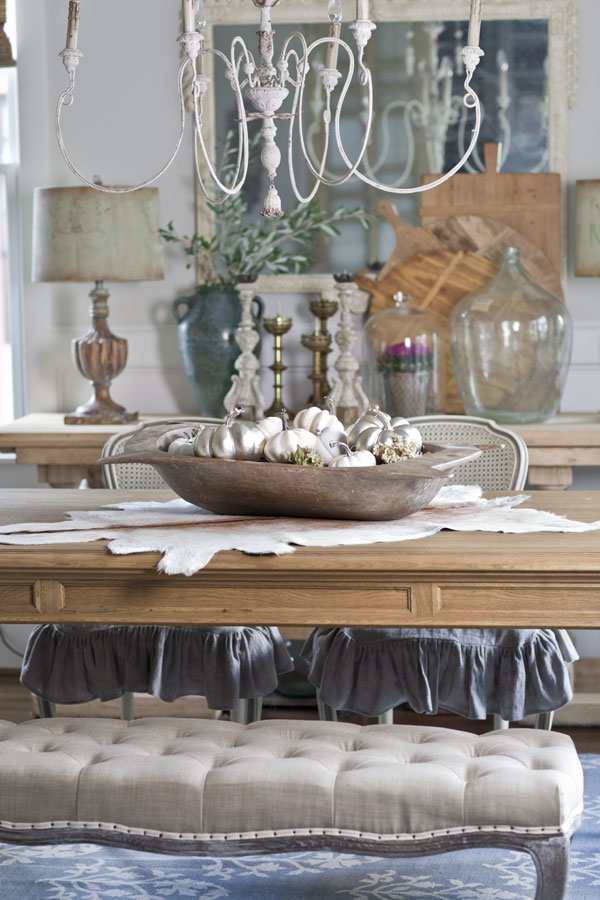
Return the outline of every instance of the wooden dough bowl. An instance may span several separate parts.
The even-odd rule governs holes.
[[[153,466],[173,491],[188,502],[217,514],[259,516],[278,516],[383,521],[402,518],[424,507],[431,501],[448,478],[447,472],[462,463],[477,458],[483,450],[477,447],[453,447],[425,443],[423,456],[393,464],[350,468],[316,468],[274,463],[174,456],[157,449],[156,443],[165,426],[155,426],[134,435],[126,442],[124,455],[99,459],[100,464],[142,463]]]

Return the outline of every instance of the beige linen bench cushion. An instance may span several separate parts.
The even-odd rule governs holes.
[[[571,739],[561,734],[525,729],[493,732],[479,736],[441,728],[392,725],[365,727],[343,723],[267,720],[245,726],[223,721],[153,718],[130,721],[98,719],[45,719],[16,724],[0,721],[0,840],[117,840],[130,846],[214,855],[321,847],[402,856],[468,846],[509,846],[531,852],[541,871],[545,847],[556,847],[563,854],[582,812],[582,770]],[[546,891],[543,898],[563,897]]]

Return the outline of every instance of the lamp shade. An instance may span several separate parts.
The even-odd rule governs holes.
[[[89,187],[34,188],[32,276],[34,281],[42,282],[139,281],[163,279],[162,250],[159,234],[159,213],[158,188],[146,188],[126,194],[108,194]]]

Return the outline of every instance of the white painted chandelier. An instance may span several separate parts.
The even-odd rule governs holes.
[[[213,204],[222,203],[242,189],[248,175],[250,156],[248,122],[261,121],[262,148],[261,161],[268,175],[269,187],[261,214],[269,218],[283,215],[281,202],[275,183],[282,155],[275,141],[278,121],[288,121],[288,170],[293,193],[300,202],[310,202],[321,184],[332,186],[344,184],[354,175],[374,189],[394,194],[417,193],[434,188],[452,177],[467,161],[476,147],[481,124],[481,108],[479,98],[471,86],[471,79],[483,53],[479,46],[482,0],[472,0],[467,45],[461,51],[465,69],[463,105],[474,112],[475,122],[471,140],[462,157],[449,171],[427,185],[415,187],[386,186],[360,169],[365,157],[373,123],[373,86],[371,73],[364,60],[365,49],[376,26],[369,18],[369,0],[356,0],[356,19],[349,24],[356,46],[356,58],[349,44],[340,37],[342,13],[341,0],[328,0],[329,35],[308,44],[301,32],[293,32],[285,38],[278,60],[274,63],[274,34],[271,23],[271,10],[280,0],[251,0],[260,11],[258,38],[258,64],[242,38],[237,36],[232,40],[230,56],[205,44],[204,30],[206,22],[202,0],[182,0],[183,31],[178,38],[184,57],[179,69],[178,84],[180,111],[180,131],[171,155],[163,167],[150,178],[136,185],[114,188],[91,182],[76,168],[65,147],[61,126],[62,111],[73,104],[76,72],[83,54],[77,47],[81,0],[69,0],[66,48],[60,53],[69,78],[69,85],[59,98],[56,113],[56,132],[61,151],[72,172],[88,186],[109,193],[125,193],[150,185],[168,169],[178,153],[184,134],[186,116],[184,84],[190,79],[195,133],[195,160],[197,177],[204,195]],[[222,62],[236,100],[238,142],[236,162],[230,184],[221,180],[203,137],[203,102],[211,83],[203,65],[208,53]],[[325,66],[319,72],[323,95],[323,150],[317,163],[312,160],[305,141],[303,102],[311,54],[323,44],[328,44]],[[340,123],[343,104],[356,70],[366,96],[363,139],[356,157],[351,160],[343,144]],[[306,195],[299,190],[293,161],[296,142],[314,181],[312,188]],[[347,170],[338,178],[327,177],[326,166],[333,133],[336,148]],[[348,60],[345,78],[337,67],[340,49]],[[291,110],[280,109],[291,94]],[[207,180],[202,174],[202,162],[208,174]],[[251,108],[246,110],[245,99]]]

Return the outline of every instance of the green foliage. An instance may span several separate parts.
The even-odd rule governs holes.
[[[317,238],[322,235],[340,236],[338,224],[351,220],[357,221],[365,228],[370,226],[371,218],[361,206],[351,208],[341,206],[331,212],[323,211],[315,198],[307,204],[297,204],[280,219],[265,219],[257,217],[257,221],[251,222],[245,217],[249,206],[238,193],[220,205],[206,203],[214,215],[216,226],[215,233],[210,239],[196,233],[192,236],[179,234],[171,220],[166,229],[158,230],[165,242],[182,243],[185,254],[196,261],[207,283],[226,285],[237,284],[240,275],[257,275],[266,270],[274,274],[297,273],[307,268],[313,258],[311,252]],[[233,183],[238,151],[232,145],[232,132],[224,142],[223,159],[219,174],[224,183]],[[251,166],[258,156],[260,132],[251,141]]]

